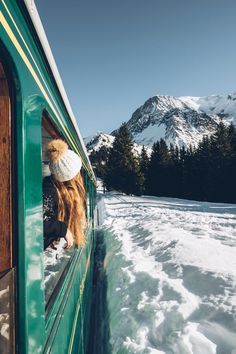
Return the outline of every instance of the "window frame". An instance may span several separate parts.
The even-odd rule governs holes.
[[[76,246],[74,246],[74,250],[67,262],[50,295],[47,302],[45,300],[45,316],[46,322],[49,317],[55,303],[58,299],[61,290],[64,286],[68,274],[71,266],[74,264],[75,258],[80,257],[83,249]],[[53,139],[62,139],[67,142],[64,136],[60,131],[53,121],[46,109],[43,109],[42,115],[41,130],[44,129],[48,132]],[[82,166],[82,173],[86,194],[90,199],[89,184],[88,182],[89,178],[86,171]],[[87,239],[89,232],[89,227],[91,216],[90,210],[87,211],[87,199],[86,201],[86,218],[87,226],[85,232],[85,236]],[[43,139],[41,139],[41,151],[43,151]],[[43,270],[45,275],[45,265],[43,260]],[[41,156],[41,164],[43,163],[42,154]],[[45,292],[46,286],[44,289],[44,298],[45,296]],[[43,175],[42,177],[42,183],[43,181]],[[44,253],[46,249],[42,251]],[[43,204],[43,198],[42,201]]]

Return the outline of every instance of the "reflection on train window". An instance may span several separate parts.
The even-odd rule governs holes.
[[[55,294],[60,285],[60,281],[63,277],[67,271],[74,252],[75,252],[76,246],[72,246],[70,249],[65,249],[66,242],[64,238],[59,238],[50,243],[49,241],[45,246],[44,255],[44,268],[45,290],[45,294],[46,308],[50,307],[50,300],[53,300]],[[49,163],[48,158],[46,155],[46,148],[48,143],[52,140],[56,138],[60,138],[60,136],[55,128],[48,119],[44,115],[42,123],[42,169],[43,181],[50,176]]]
[[[47,305],[50,298],[54,291],[57,287],[58,283],[62,276],[66,271],[70,261],[71,257],[75,250],[75,246],[68,249],[64,248],[66,243],[64,239],[59,239],[58,241],[54,241],[44,252],[44,267],[45,289],[45,300]]]
[[[14,279],[15,275],[14,274],[15,270],[13,267],[11,270],[1,273],[0,274],[0,333],[0,353],[11,353],[15,352],[14,349]]]

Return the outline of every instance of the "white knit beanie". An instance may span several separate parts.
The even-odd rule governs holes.
[[[47,154],[50,160],[49,167],[53,176],[57,181],[62,182],[68,181],[72,179],[79,173],[82,166],[82,162],[80,157],[73,151],[68,149],[68,145],[64,141],[60,139],[55,139],[50,142],[47,147]]]

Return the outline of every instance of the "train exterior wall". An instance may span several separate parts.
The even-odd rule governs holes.
[[[78,249],[73,257],[69,270],[59,291],[52,307],[47,315],[45,314],[43,254],[42,189],[41,148],[41,120],[43,111],[47,112],[53,122],[66,139],[71,147],[81,155],[89,182],[89,194],[94,207],[95,190],[92,171],[65,106],[55,82],[22,2],[13,0],[0,0],[0,52],[6,65],[7,72],[11,83],[13,93],[12,97],[14,136],[15,143],[14,160],[16,172],[17,193],[14,197],[17,216],[17,255],[17,345],[19,353],[85,353],[86,347],[86,339],[91,293],[91,284],[93,260],[93,210],[91,206],[87,246],[82,250]]]

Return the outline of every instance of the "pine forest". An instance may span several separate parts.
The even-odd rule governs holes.
[[[236,203],[236,190],[235,186],[236,174],[236,130],[233,124],[227,126],[222,123],[219,124],[215,133],[209,137],[205,135],[197,147],[192,146],[179,148],[171,144],[168,146],[163,139],[153,144],[151,156],[148,155],[144,146],[140,155],[134,154],[132,149],[133,145],[133,140],[125,122],[118,131],[112,148],[103,147],[98,151],[93,151],[90,156],[91,161],[96,170],[97,176],[103,179],[105,185],[108,190],[114,189],[129,194],[139,195],[144,194],[149,195],[182,198],[205,201]]]

